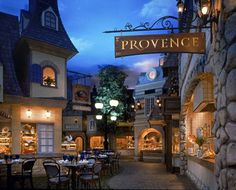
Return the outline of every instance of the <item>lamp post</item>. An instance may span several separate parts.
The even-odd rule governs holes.
[[[113,109],[118,106],[119,103],[118,100],[110,100],[109,103],[111,109],[107,110],[105,110],[103,103],[95,103],[95,108],[104,112],[103,115],[96,115],[96,119],[98,120],[102,120],[103,119],[105,127],[104,125],[104,149],[107,150],[108,150],[108,126],[107,122],[108,124],[108,118],[110,114],[110,120],[112,121],[116,121],[117,117],[116,115],[112,114]]]

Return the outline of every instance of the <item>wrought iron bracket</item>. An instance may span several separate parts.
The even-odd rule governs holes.
[[[162,31],[164,30],[168,30],[172,32],[175,30],[179,30],[179,31],[187,29],[189,30],[192,29],[207,28],[211,28],[211,26],[208,26],[207,23],[206,23],[199,25],[194,25],[192,24],[188,27],[183,28],[178,27],[180,20],[181,19],[174,16],[164,16],[155,21],[152,25],[148,22],[140,23],[140,25],[134,27],[131,23],[127,23],[124,28],[125,29],[116,29],[108,31],[104,31],[103,33],[114,33],[131,32],[150,31],[158,30]],[[197,16],[196,16],[192,19],[192,23],[199,17]]]

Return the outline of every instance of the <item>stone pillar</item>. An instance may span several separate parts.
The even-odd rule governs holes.
[[[54,152],[56,153],[60,153],[61,151],[62,134],[62,109],[60,108],[56,108],[55,111],[55,115],[54,130]]]
[[[180,121],[180,175],[185,175],[186,173],[187,165],[186,150],[185,145],[186,147],[186,129],[185,120],[183,119],[181,120]]]
[[[138,147],[139,141],[137,133],[134,133],[134,149],[135,147],[134,152],[134,160],[138,161],[139,159],[139,145]]]
[[[215,173],[217,180],[217,184],[220,189],[227,189],[231,190],[236,189],[236,1],[232,0],[223,0],[222,9],[220,15],[218,26],[218,30],[216,42],[220,46],[216,46],[214,58],[218,58],[214,61],[215,69],[215,73],[217,88],[215,89],[216,106],[217,110],[215,113],[215,121],[213,129],[213,133],[216,137],[215,144],[216,160],[215,169]]]
[[[11,123],[12,139],[12,154],[20,154],[21,152],[21,117],[21,109],[20,105],[12,105],[12,119]]]

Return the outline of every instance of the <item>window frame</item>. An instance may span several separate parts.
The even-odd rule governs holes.
[[[41,86],[51,88],[57,88],[57,72],[55,68],[50,65],[46,65],[42,67],[42,79]],[[44,84],[44,77],[43,79],[44,75],[44,69],[47,69],[45,68],[50,68],[54,71],[55,77],[55,86],[51,86],[47,85]]]
[[[54,125],[52,124],[45,124],[41,123],[43,124],[38,124],[37,126],[38,142],[37,152],[40,154],[49,154],[54,153],[54,143],[55,145],[54,141],[55,137],[54,132]],[[42,138],[39,137],[41,137],[40,134],[41,130],[40,130],[43,125],[44,130],[46,127],[48,130],[50,125],[50,132],[52,133],[52,138],[47,138],[49,137],[45,138],[46,137]],[[46,144],[48,145],[42,145],[42,139],[52,140],[52,145]],[[41,150],[42,146],[46,147],[52,147],[52,151],[48,152],[42,152]],[[49,150],[47,148],[45,149]],[[49,131],[45,131],[48,132],[49,132]]]
[[[57,30],[57,19],[55,14],[51,11],[47,10],[46,12],[45,10],[44,17],[44,26],[51,29]],[[54,26],[52,26],[52,25],[54,21]]]
[[[153,108],[155,104],[155,96],[148,96],[150,97],[145,97],[144,102],[144,113],[147,117],[149,115]]]

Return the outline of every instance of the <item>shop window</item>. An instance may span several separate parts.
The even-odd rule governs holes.
[[[144,136],[143,150],[162,150],[162,138],[160,133],[158,132],[149,132],[148,134]]]
[[[134,149],[134,137],[132,136],[127,136],[123,137],[118,137],[116,140],[116,145],[117,149]]]
[[[93,149],[103,149],[103,145],[104,139],[102,136],[93,136],[95,137],[91,137],[90,140],[90,148]]]
[[[145,98],[145,115],[151,114],[150,113],[154,106],[154,97],[149,97],[151,98]]]
[[[44,17],[45,21],[44,19],[44,25],[49,28],[57,30],[56,29],[57,22],[56,24],[57,20],[56,17],[54,13],[50,11],[46,11]]]
[[[56,87],[56,73],[54,69],[51,67],[47,66],[43,68],[43,86],[54,87]]]
[[[36,124],[22,124],[21,139],[21,153],[24,154],[33,154],[37,153],[37,137],[36,128]]]
[[[52,125],[40,124],[38,126],[37,124],[38,132],[38,153],[53,153],[54,141],[54,134],[53,127]]]
[[[187,146],[188,154],[192,156],[196,156],[199,158],[204,159],[208,159],[214,161],[215,156],[214,149],[214,138],[211,131],[213,126],[214,117],[213,112],[193,112],[193,97],[188,108],[188,111],[186,117],[186,122],[187,142]]]

